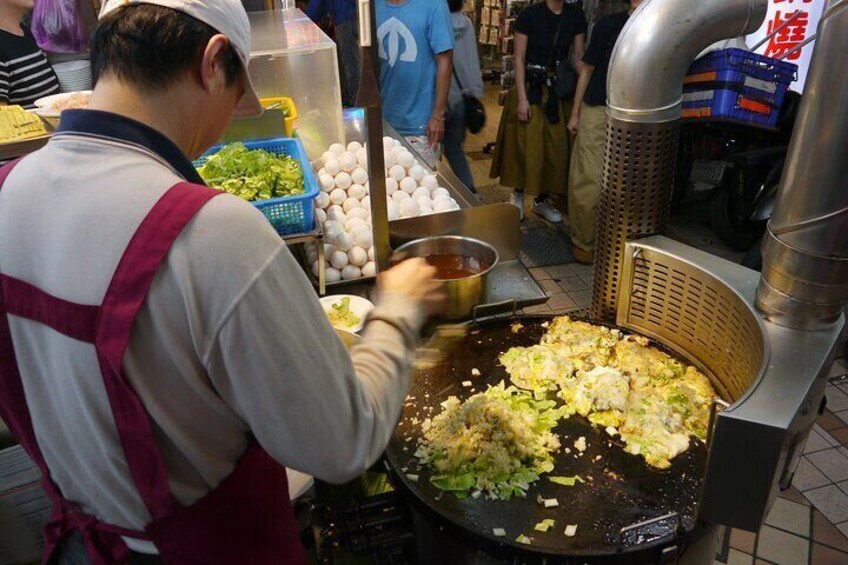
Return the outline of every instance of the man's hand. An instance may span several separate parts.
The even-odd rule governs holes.
[[[380,275],[378,286],[382,292],[401,294],[417,302],[427,316],[439,313],[444,309],[446,303],[447,295],[441,282],[435,279],[437,272],[436,268],[428,264],[423,258],[413,258],[404,261],[387,270]]]
[[[523,122],[529,122],[532,117],[532,110],[529,103],[526,99],[524,100],[519,100],[518,107],[518,119]]]
[[[568,131],[573,135],[577,135],[579,124],[579,115],[575,113],[572,113],[568,122],[567,127]]]
[[[445,133],[445,120],[432,117],[428,120],[427,129],[428,142],[431,148],[435,149],[442,140]]]

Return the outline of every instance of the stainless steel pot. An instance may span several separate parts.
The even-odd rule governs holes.
[[[396,261],[404,258],[415,257],[425,258],[436,255],[456,255],[474,259],[479,271],[469,277],[442,279],[448,294],[447,319],[458,320],[471,317],[475,306],[486,302],[488,293],[488,275],[498,262],[499,256],[494,247],[482,241],[462,236],[436,236],[419,239],[409,242],[396,249],[393,259]]]

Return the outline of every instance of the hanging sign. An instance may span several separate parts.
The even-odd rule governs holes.
[[[769,0],[768,14],[761,28],[747,37],[747,45],[754,46],[775,30],[785,26],[755,51],[765,56],[777,58],[792,50],[809,37],[815,34],[827,0]],[[798,65],[798,79],[790,88],[798,92],[803,90],[815,46],[815,40],[783,59]]]

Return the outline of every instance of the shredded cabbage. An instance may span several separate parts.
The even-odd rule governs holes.
[[[431,421],[425,421],[423,427],[424,434],[416,454],[422,464],[436,471],[430,480],[439,489],[452,492],[459,498],[484,494],[491,499],[507,500],[514,496],[523,497],[531,484],[538,480],[541,474],[551,472],[554,467],[552,453],[560,448],[559,438],[552,431],[563,414],[563,409],[555,407],[556,401],[537,400],[529,393],[501,383],[481,393],[475,394],[463,402],[452,396],[442,403],[443,411]]]
[[[303,174],[299,163],[289,155],[277,156],[263,149],[248,150],[244,144],[238,142],[227,145],[209,158],[203,166],[198,169],[200,175],[208,185],[249,201],[283,197],[306,193]]]

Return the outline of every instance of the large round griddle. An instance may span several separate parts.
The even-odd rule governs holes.
[[[509,376],[497,360],[500,354],[512,346],[530,346],[539,342],[551,317],[524,317],[513,320],[495,320],[474,326],[467,336],[451,345],[443,360],[434,368],[415,372],[409,395],[398,427],[387,450],[387,457],[396,477],[396,485],[426,512],[496,553],[588,558],[655,550],[672,542],[677,536],[688,537],[701,531],[696,521],[697,503],[704,475],[707,451],[701,442],[693,442],[688,451],[674,459],[669,470],[651,468],[642,458],[624,453],[620,439],[612,438],[577,414],[563,421],[555,428],[563,447],[555,457],[556,468],[550,475],[570,476],[581,475],[588,482],[571,487],[556,485],[543,477],[530,488],[526,497],[503,501],[480,498],[457,499],[453,494],[441,491],[430,483],[431,471],[420,467],[414,453],[421,434],[421,421],[441,412],[440,403],[453,394],[462,400],[503,380],[509,383]],[[679,517],[636,528],[621,534],[621,530],[638,523],[658,518],[675,512]],[[546,533],[534,531],[534,525],[546,518],[555,519],[555,526]],[[559,507],[546,508],[537,501],[538,496],[558,499]],[[585,437],[588,447],[581,457],[573,444],[581,436]],[[579,525],[575,537],[566,537],[563,532],[568,524]],[[530,546],[514,541],[521,533],[533,540]],[[504,528],[506,537],[496,537],[493,533],[494,528]],[[516,334],[512,329],[514,322],[520,322],[524,327]],[[473,381],[473,387],[462,386],[462,381]],[[480,370],[481,376],[473,376],[472,369]]]

